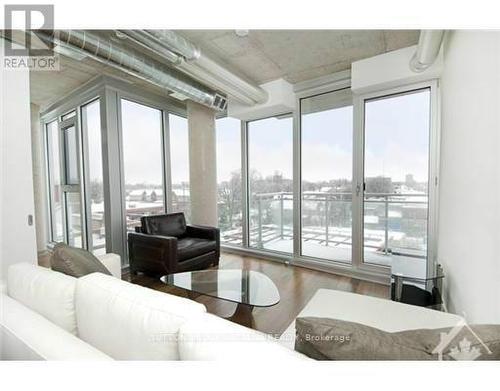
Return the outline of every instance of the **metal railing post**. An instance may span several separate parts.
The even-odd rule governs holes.
[[[329,196],[325,195],[325,232],[326,242],[326,246],[328,246],[329,242],[329,210],[328,197]]]
[[[283,239],[284,237],[284,229],[283,225],[284,223],[283,219],[284,209],[284,193],[280,193],[280,238]]]
[[[389,202],[387,194],[385,197],[384,195],[385,203],[385,213],[384,211],[385,219],[385,241],[384,252],[387,256],[388,252],[388,244],[389,236],[388,232],[389,226]]]
[[[258,247],[262,247],[262,210],[261,197],[258,197]]]

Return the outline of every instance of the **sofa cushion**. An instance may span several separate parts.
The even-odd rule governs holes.
[[[111,358],[45,318],[17,301],[5,295],[0,295],[1,310],[0,315],[0,360],[111,360]]]
[[[180,237],[184,235],[186,231],[186,223],[184,213],[173,213],[171,214],[163,215],[145,216],[141,218],[142,228],[146,234],[167,236]]]
[[[77,330],[75,306],[75,296],[76,278],[42,267],[27,263],[19,263],[9,267],[7,276],[8,280],[8,295],[67,331],[75,335],[77,334]]]
[[[184,260],[190,259],[216,250],[216,242],[211,240],[195,238],[187,237],[177,240],[177,255],[180,262]]]
[[[402,303],[380,298],[348,292],[330,289],[318,289],[313,297],[301,311],[298,317],[317,317],[337,319],[359,323],[390,332],[402,331],[411,329],[452,327],[463,320],[460,316]],[[293,321],[279,339],[282,343],[292,349],[294,348],[295,334],[295,321]]]
[[[296,319],[297,338],[295,344],[296,350],[312,358],[323,360],[438,360],[440,351],[444,360],[452,360],[465,359],[496,360],[500,359],[500,325],[473,325],[469,327],[464,323],[451,328],[409,330],[392,333],[357,323],[328,318],[305,317]]]
[[[120,360],[175,360],[179,359],[177,339],[177,333],[180,326],[188,320],[198,316],[206,311],[204,306],[193,301],[136,285],[99,273],[94,273],[78,279],[76,291],[76,304],[78,328],[80,338],[115,359]]]
[[[306,356],[282,346],[273,337],[207,313],[202,315],[198,319],[190,320],[181,326],[179,332],[179,352],[181,360],[212,361],[250,362],[255,363],[264,361],[281,362],[285,360],[307,360]]]
[[[98,272],[109,275],[111,275],[110,271],[103,265],[101,261],[90,252],[86,250],[69,246],[64,243],[58,243],[54,248],[53,252],[50,259],[51,269],[75,277],[81,277],[91,273]]]
[[[304,317],[296,319],[296,327],[297,335],[295,343],[295,350],[317,360],[428,360],[433,358],[424,349],[401,336],[357,323],[327,318]]]

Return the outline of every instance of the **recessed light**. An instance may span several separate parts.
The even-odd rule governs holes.
[[[249,30],[235,30],[235,34],[239,37],[247,37],[249,33]]]

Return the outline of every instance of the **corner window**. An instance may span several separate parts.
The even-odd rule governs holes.
[[[217,200],[218,214],[218,222],[221,233],[221,242],[230,245],[242,245],[242,241],[243,237],[242,232],[243,223],[242,214],[242,188],[241,155],[241,121],[233,118],[221,118],[216,121],[217,153],[217,186],[218,196]]]

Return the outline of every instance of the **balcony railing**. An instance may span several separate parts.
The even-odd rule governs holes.
[[[365,213],[364,224],[365,249],[375,249],[380,255],[396,254],[425,259],[426,247],[427,213],[428,196],[424,194],[406,193],[365,193],[364,202]],[[323,246],[352,245],[352,193],[342,192],[331,193],[317,192],[305,192],[302,197],[302,235],[304,240],[311,241]],[[291,240],[293,236],[293,194],[290,192],[254,193],[251,198],[250,213],[250,243],[256,247],[265,248],[267,243],[279,240]],[[237,237],[241,238],[241,229],[222,232],[223,241],[230,242]]]

